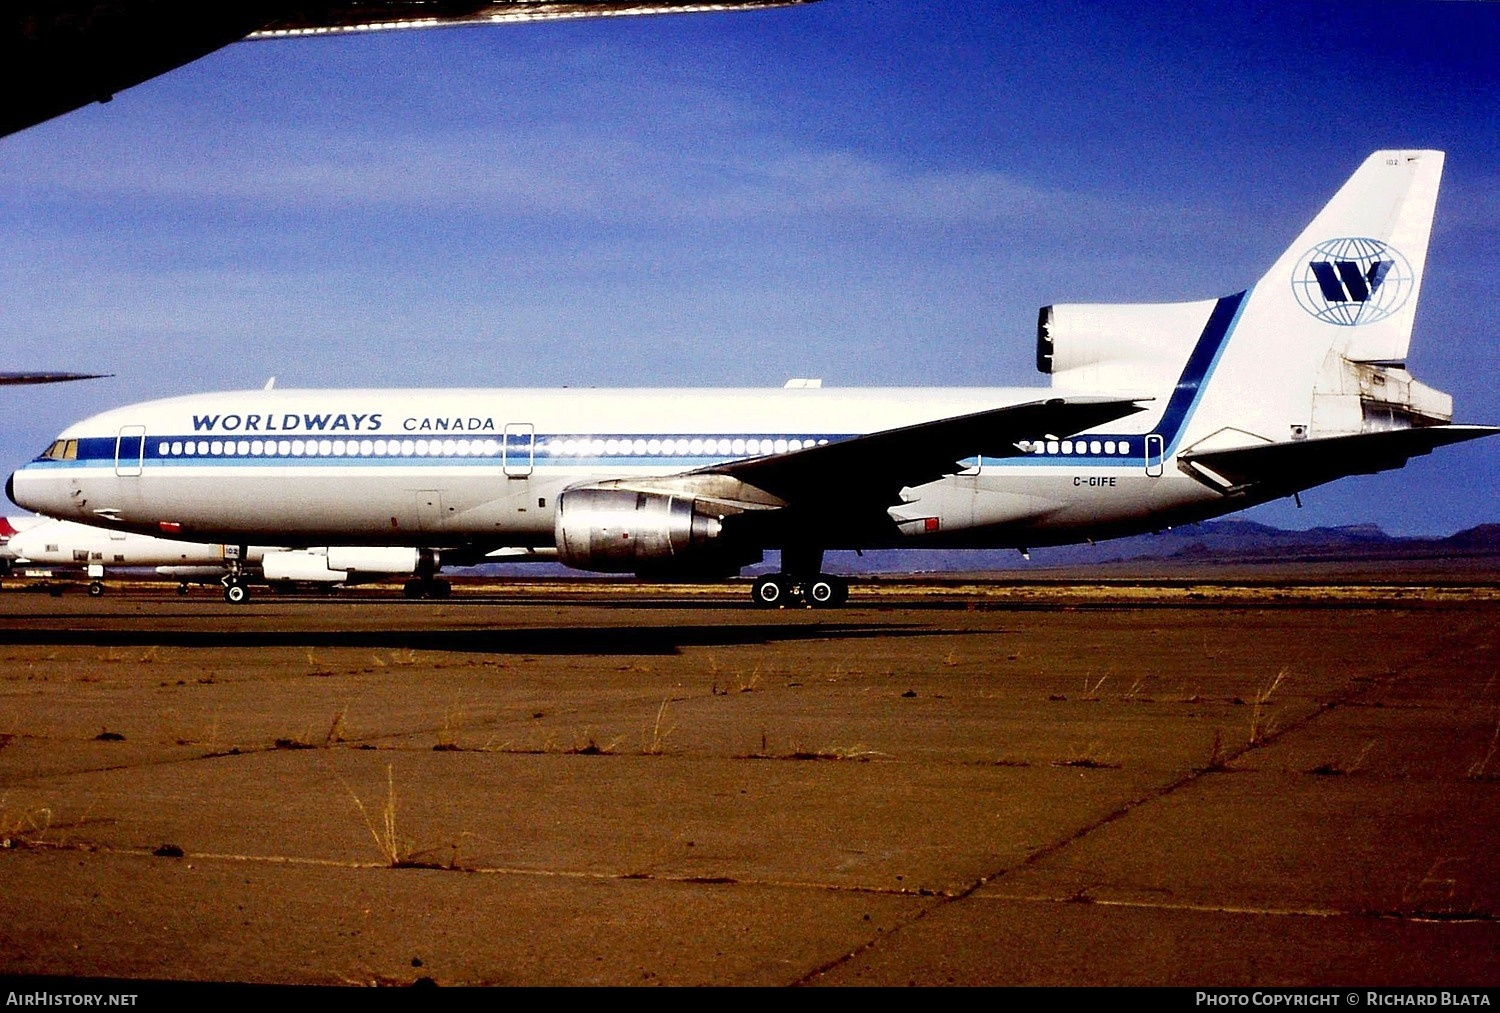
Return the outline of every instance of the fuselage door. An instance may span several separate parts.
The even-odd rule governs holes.
[[[529,423],[507,423],[504,428],[504,441],[502,447],[502,463],[505,476],[513,478],[524,478],[530,476],[533,471],[535,442],[534,426]]]
[[[1163,437],[1158,434],[1150,434],[1145,437],[1145,450],[1144,457],[1146,474],[1150,477],[1159,477],[1163,474],[1164,466],[1164,446]]]
[[[115,471],[118,476],[127,477],[136,477],[142,474],[145,439],[145,428],[141,426],[122,426],[117,436],[115,459]]]
[[[442,490],[418,490],[413,493],[414,508],[417,524],[417,530],[421,532],[435,532],[443,529],[445,519],[445,510]]]

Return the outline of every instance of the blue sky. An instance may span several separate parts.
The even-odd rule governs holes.
[[[89,108],[0,140],[0,326],[4,368],[79,369],[117,374],[93,383],[0,390],[0,468],[22,464],[66,424],[94,411],[154,396],[261,385],[273,374],[281,386],[772,385],[811,375],[831,385],[1041,385],[1032,363],[1036,308],[1052,302],[1198,300],[1251,284],[1372,149],[1440,147],[1449,153],[1410,364],[1418,379],[1454,394],[1458,421],[1500,423],[1500,316],[1493,299],[1500,256],[1500,2],[1143,3],[824,2],[807,7],[741,14],[612,19],[240,44]],[[1397,534],[1445,533],[1497,519],[1500,438],[1421,458],[1401,472],[1345,481],[1246,515],[1286,527],[1374,522]]]

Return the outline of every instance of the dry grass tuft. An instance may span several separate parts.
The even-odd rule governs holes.
[[[0,798],[0,848],[8,849],[40,844],[53,822],[53,810],[49,807],[39,807],[27,809],[12,809],[7,806],[4,798]]]
[[[885,757],[889,755],[878,751],[872,750],[862,744],[847,746],[830,746],[811,749],[796,747],[784,758],[795,760],[849,760],[861,762],[867,762],[872,759]]]
[[[323,743],[325,747],[336,745],[345,741],[347,728],[346,721],[349,704],[347,704],[333,717]]]
[[[1275,721],[1267,715],[1272,695],[1285,682],[1289,671],[1284,667],[1272,678],[1263,684],[1254,701],[1248,741],[1250,746],[1257,746],[1263,744],[1275,733]]]
[[[590,729],[586,729],[582,735],[576,738],[572,746],[562,751],[566,754],[577,755],[606,755],[615,753],[624,737],[618,737],[606,743],[600,743]]]
[[[457,732],[464,722],[466,716],[461,700],[461,696],[455,695],[453,703],[444,716],[443,720],[434,749],[438,751],[457,751],[460,747],[457,741]]]
[[[411,843],[400,836],[397,823],[398,802],[394,784],[393,765],[387,764],[387,793],[385,801],[377,815],[373,817],[359,798],[346,784],[345,787],[359,812],[385,864],[392,868],[423,867],[424,863],[419,861],[420,856]]]
[[[676,729],[676,725],[664,726],[669,700],[664,699],[658,710],[654,724],[648,736],[643,728],[642,737],[642,752],[648,755],[661,755],[665,750],[666,740]]]
[[[1102,742],[1095,741],[1073,755],[1052,761],[1052,766],[1085,769],[1119,769],[1123,764],[1104,751]]]

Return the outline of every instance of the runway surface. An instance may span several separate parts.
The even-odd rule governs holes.
[[[737,589],[459,588],[448,602],[262,597],[247,606],[138,588],[87,598],[0,591],[0,974],[292,983],[566,985],[1493,985],[1500,981],[1500,875],[1500,592],[1494,584],[1231,585],[1182,582],[861,587],[845,611],[755,611]]]

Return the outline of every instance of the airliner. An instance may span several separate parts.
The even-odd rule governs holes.
[[[1415,380],[1405,367],[1444,159],[1438,150],[1381,150],[1371,154],[1257,283],[1232,295],[1179,304],[1049,305],[1038,315],[1037,366],[1051,381],[1043,388],[833,388],[806,382],[779,389],[652,389],[258,390],[191,395],[113,409],[71,426],[6,483],[11,500],[36,512],[120,530],[231,544],[418,546],[440,559],[514,550],[586,570],[661,579],[727,577],[779,549],[780,571],[754,580],[751,597],[760,606],[838,606],[848,595],[847,581],[822,571],[825,550],[897,547],[1032,547],[1124,536],[1222,515],[1347,476],[1394,469],[1439,447],[1494,434],[1496,427],[1452,424],[1452,398]],[[225,594],[242,586],[232,568]]]
[[[219,582],[233,567],[240,576],[230,601],[238,600],[252,578],[276,586],[299,584],[338,586],[378,580],[391,575],[414,574],[404,587],[405,596],[447,598],[452,586],[438,575],[432,553],[406,546],[341,546],[294,549],[272,546],[244,546],[186,541],[38,516],[0,517],[0,573],[7,574],[19,568],[45,567],[80,573],[88,580],[87,591],[92,598],[104,594],[106,569],[152,567],[159,576],[177,579],[179,594],[187,594],[191,583]]]

